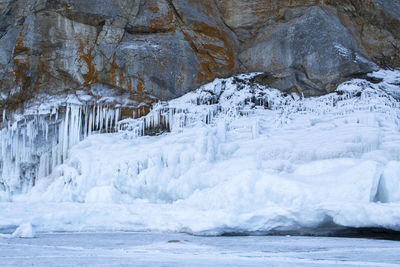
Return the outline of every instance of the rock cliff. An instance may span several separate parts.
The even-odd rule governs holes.
[[[400,67],[400,0],[251,0],[247,1],[231,0],[6,0],[0,0],[0,103],[2,107],[13,109],[35,96],[43,94],[58,95],[68,93],[84,92],[95,97],[108,96],[121,96],[137,104],[149,105],[155,101],[175,98],[217,77],[225,77],[241,72],[262,72],[257,81],[288,92],[295,92],[308,96],[325,94],[335,89],[338,83],[355,76],[369,72],[379,67]]]

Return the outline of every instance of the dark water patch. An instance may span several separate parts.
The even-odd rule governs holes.
[[[11,234],[15,232],[15,231],[18,227],[18,225],[9,225],[5,226],[0,226],[0,234]]]
[[[361,238],[383,240],[400,241],[400,231],[397,231],[389,229],[376,227],[364,227],[360,228],[352,227],[343,227],[337,226],[328,228],[327,227],[321,228],[305,228],[294,230],[283,230],[261,231],[250,232],[244,231],[230,231],[222,233],[220,236],[228,237],[249,236],[294,236],[317,237],[332,237],[355,238]]]
[[[370,227],[366,227],[364,228],[346,228],[340,231],[334,232],[334,235],[340,237],[362,238],[376,239],[387,240],[400,241],[400,231],[397,231],[389,229],[381,228]]]

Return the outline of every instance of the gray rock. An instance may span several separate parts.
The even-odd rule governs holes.
[[[396,15],[400,12],[400,0],[326,0],[327,4],[335,8],[338,17],[345,26],[357,40],[360,47],[365,50],[372,60],[379,65],[383,67],[388,67],[395,68],[400,66],[400,16]]]
[[[375,6],[392,16],[395,19],[400,20],[400,1],[398,0],[373,0]]]
[[[240,59],[249,71],[267,71],[273,74],[277,79],[271,85],[286,91],[295,91],[307,96],[324,94],[333,91],[339,83],[355,74],[370,72],[378,68],[375,64],[367,59],[367,56],[361,53],[356,40],[335,15],[319,7],[310,7],[304,15],[279,26],[272,33],[260,31],[258,38],[252,45],[240,54]]]

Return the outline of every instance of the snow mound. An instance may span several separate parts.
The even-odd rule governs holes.
[[[321,97],[303,98],[257,84],[254,78],[257,74],[241,75],[227,79],[219,79],[175,100],[157,104],[147,117],[120,121],[118,133],[92,136],[72,147],[65,163],[56,167],[49,177],[38,180],[32,190],[25,194],[8,195],[9,202],[0,203],[0,226],[18,224],[28,220],[41,230],[146,230],[179,231],[200,234],[220,234],[228,232],[263,233],[324,227],[328,225],[351,227],[380,227],[400,230],[400,113],[399,105],[400,71],[382,71],[371,74],[367,79],[355,79],[341,84],[335,92]],[[33,204],[36,212],[30,212]]]

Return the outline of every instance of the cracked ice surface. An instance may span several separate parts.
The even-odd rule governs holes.
[[[37,181],[28,193],[5,196],[11,202],[0,202],[0,225],[1,229],[13,229],[29,221],[38,231],[61,230],[141,230],[176,231],[210,235],[231,232],[259,233],[317,228],[326,225],[353,227],[379,227],[400,230],[400,114],[398,98],[400,71],[382,71],[370,75],[379,80],[372,83],[366,80],[355,79],[339,86],[336,92],[325,96],[303,99],[252,83],[252,75],[243,75],[228,79],[218,80],[180,98],[166,103],[159,103],[150,114],[143,118],[126,120],[119,124],[120,133],[93,135],[72,147],[64,164],[56,167],[50,175]],[[141,136],[148,130],[155,132],[165,129],[170,132],[154,136]]]

